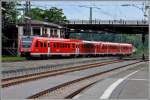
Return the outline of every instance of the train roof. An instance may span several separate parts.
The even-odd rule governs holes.
[[[83,40],[84,43],[97,43],[98,44],[102,42],[100,41],[87,41]]]
[[[64,42],[62,41],[74,42],[78,42],[89,43],[93,43],[97,44],[101,43],[104,44],[117,45],[119,44],[123,46],[132,46],[132,44],[124,43],[117,43],[111,42],[97,41],[91,41],[81,40],[71,39],[57,38],[41,37],[39,36],[22,36],[23,38],[27,38],[25,37],[30,38],[42,39],[47,40],[57,41],[61,41]]]
[[[69,41],[75,42],[79,42],[83,40],[70,39],[59,38],[55,38],[43,37],[35,36],[36,39],[44,39],[54,41],[68,41],[71,42]]]

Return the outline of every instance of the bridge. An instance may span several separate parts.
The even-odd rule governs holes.
[[[148,34],[148,28],[149,24],[148,21],[142,20],[90,20],[92,21],[86,20],[69,20],[65,25],[67,28],[69,32],[91,32],[102,33],[104,32],[111,33],[132,34]]]

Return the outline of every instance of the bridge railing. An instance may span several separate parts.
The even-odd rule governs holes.
[[[128,24],[141,25],[148,25],[148,21],[142,20],[91,20],[93,21],[85,20],[70,20],[69,19],[68,24],[120,24],[118,25],[123,24],[127,24],[130,25]]]

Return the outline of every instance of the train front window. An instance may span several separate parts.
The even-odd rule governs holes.
[[[35,47],[38,47],[38,41],[36,41]]]
[[[22,40],[22,47],[25,48],[30,48],[32,44],[33,37],[23,37]]]
[[[26,42],[24,41],[22,45],[23,48],[30,48],[32,43],[30,40],[30,42]]]

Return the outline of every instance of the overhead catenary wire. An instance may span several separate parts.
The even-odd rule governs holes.
[[[113,6],[111,7],[115,6],[116,7],[121,5],[119,4],[96,4],[98,3],[94,4],[96,3],[92,4],[82,4],[82,2],[79,6],[79,4],[70,4],[66,3],[62,4],[58,3],[59,4],[55,3],[56,4],[50,3],[46,3],[48,4],[43,3],[39,4],[41,3],[38,4],[38,3],[31,2],[31,8],[35,8],[48,9],[51,7],[57,7],[55,6],[65,7],[63,6],[68,7],[66,6],[70,7],[68,6],[74,7],[72,6],[77,7],[83,7],[83,6],[87,8],[92,7],[90,8],[94,8],[100,11],[101,14],[102,12],[102,14],[110,17],[114,19],[116,19],[115,15],[113,14],[111,14],[113,13],[108,10],[106,11],[104,10],[105,8],[103,7]],[[137,4],[134,3],[130,3],[132,4],[136,4],[134,5],[140,6],[144,4],[140,2],[141,3],[135,3]],[[121,18],[123,17],[119,16],[120,19],[123,19]],[[127,18],[127,16],[126,16],[123,18]],[[21,5],[24,5],[22,2]],[[122,10],[118,9],[116,10],[120,10],[120,11]]]

